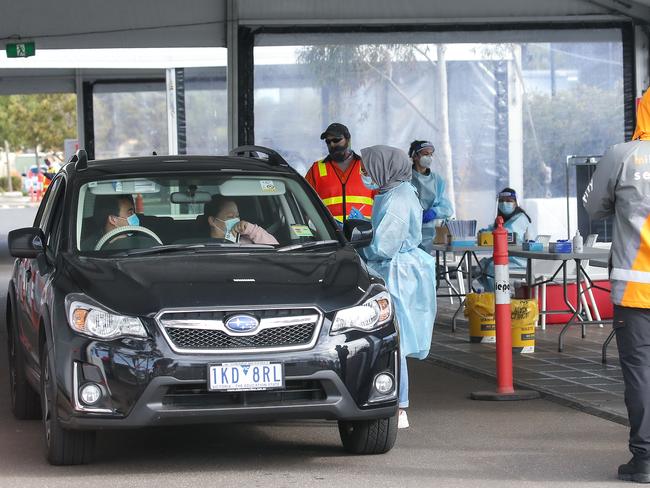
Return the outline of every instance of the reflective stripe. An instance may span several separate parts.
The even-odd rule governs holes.
[[[325,205],[327,206],[337,204],[341,204],[342,202],[342,196],[338,196],[336,197],[326,198],[322,200]]]
[[[371,205],[373,204],[373,199],[368,197],[347,195],[346,198],[346,203],[358,203],[362,204]]]
[[[627,281],[641,283],[650,283],[650,272],[624,269],[618,268],[613,268],[611,272],[610,279],[615,280]]]
[[[373,199],[368,197],[358,196],[354,196],[346,195],[346,204],[354,203],[358,203],[368,205],[373,205]],[[343,200],[341,196],[332,197],[323,199],[323,203],[327,206],[337,204],[341,204]]]
[[[317,164],[318,164],[319,175],[320,177],[324,177],[327,176],[327,166],[325,162],[324,164],[324,160],[320,160]]]

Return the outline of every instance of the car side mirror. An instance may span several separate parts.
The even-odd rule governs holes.
[[[373,228],[371,222],[361,219],[346,219],[343,230],[346,238],[354,248],[358,248],[365,247],[371,244],[373,237]]]
[[[40,228],[32,227],[27,228],[22,228],[10,231],[8,235],[8,241],[10,253],[13,257],[20,258],[35,258],[44,252],[44,248],[45,236]]]

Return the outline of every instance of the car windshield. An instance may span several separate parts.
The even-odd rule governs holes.
[[[126,256],[133,256],[159,253],[192,252],[208,249],[236,252],[266,250],[309,249],[336,244],[338,241],[334,227],[315,206],[298,180],[290,177],[262,175],[184,175],[178,176],[112,178],[86,182],[80,188],[76,216],[76,250],[83,253],[119,253]]]

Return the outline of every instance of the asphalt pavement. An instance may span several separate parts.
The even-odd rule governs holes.
[[[335,487],[339,486],[378,487],[604,487],[625,486],[615,477],[617,465],[629,459],[626,445],[627,429],[619,424],[541,399],[523,402],[479,402],[468,399],[469,392],[494,388],[491,382],[445,369],[425,361],[410,361],[411,383],[410,429],[400,430],[395,448],[383,456],[351,456],[342,451],[335,422],[279,422],[259,424],[233,424],[99,432],[95,463],[87,466],[51,467],[45,461],[42,450],[42,429],[39,421],[17,421],[10,415],[4,317],[4,300],[11,264],[6,252],[6,233],[9,228],[30,225],[34,209],[0,210],[0,339],[3,343],[0,348],[0,488],[67,487],[71,486],[180,488],[245,486],[284,487]]]

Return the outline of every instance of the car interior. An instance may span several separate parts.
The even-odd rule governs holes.
[[[106,199],[121,194],[129,195],[137,202],[135,206],[140,225],[154,232],[164,245],[204,243],[210,241],[210,231],[204,207],[212,196],[221,195],[237,204],[240,219],[260,226],[273,236],[281,246],[321,239],[319,229],[324,224],[316,225],[306,214],[294,194],[282,185],[267,194],[256,192],[249,182],[236,181],[237,185],[203,186],[204,190],[197,190],[198,186],[190,184],[186,189],[180,188],[174,192],[160,184],[156,186],[157,191],[148,193],[131,193],[125,185],[120,192],[91,188],[83,194],[83,202],[80,196],[80,210],[83,216],[78,233],[79,250],[84,251],[93,251],[97,242],[104,234],[103,224],[97,216]],[[135,233],[136,239],[103,247],[103,250],[148,247],[159,245],[156,241],[143,234]],[[260,185],[260,179],[251,179],[255,184]],[[331,238],[326,234],[325,239]]]

